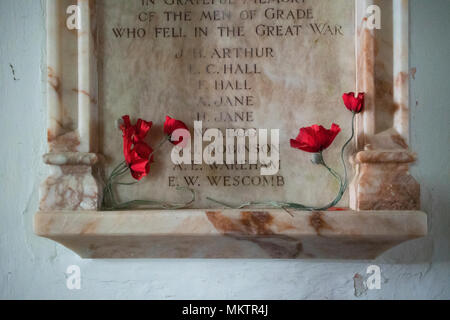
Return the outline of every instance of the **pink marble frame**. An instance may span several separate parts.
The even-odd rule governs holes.
[[[366,102],[365,111],[357,119],[357,152],[352,158],[355,175],[350,187],[350,207],[355,210],[420,210],[420,186],[409,173],[409,164],[416,161],[416,155],[408,148],[409,138],[409,63],[408,59],[409,39],[409,13],[408,0],[392,0],[392,24],[386,33],[381,30],[371,30],[366,26],[367,19],[365,13],[368,6],[375,4],[382,5],[381,1],[366,0],[362,1],[356,0],[356,22],[357,26],[356,41],[357,73],[357,90],[366,92]]]
[[[60,14],[72,0],[47,0],[48,120],[48,151],[43,161],[50,166],[50,174],[41,186],[40,210],[35,216],[35,234],[55,240],[86,258],[296,258],[371,259],[397,244],[427,235],[427,217],[420,211],[420,186],[409,173],[409,165],[417,159],[409,149],[408,66],[408,0],[392,0],[393,6],[386,9],[386,0],[355,0],[356,36],[357,90],[367,92],[366,111],[357,117],[357,148],[350,160],[355,174],[349,189],[351,210],[338,212],[298,212],[292,217],[281,210],[245,210],[199,209],[168,211],[162,210],[103,212],[99,210],[102,188],[96,175],[96,166],[102,159],[97,146],[98,107],[96,49],[95,0],[77,0],[82,18],[79,30],[68,30]],[[374,4],[382,6],[382,10],[393,17],[393,23],[380,30],[367,29],[367,7]],[[68,106],[79,106],[74,114]]]
[[[356,0],[356,36],[357,90],[366,92],[366,109],[357,119],[357,152],[351,159],[355,175],[350,187],[350,208],[356,210],[416,210],[420,209],[419,196],[419,186],[408,172],[409,164],[415,161],[417,157],[408,149],[409,133],[408,82],[409,78],[408,55],[408,0],[393,0],[392,9],[393,23],[387,32],[392,34],[392,52],[382,49],[380,55],[380,47],[385,48],[383,30],[370,30],[367,26],[367,7],[380,1]],[[42,186],[40,210],[98,210],[101,189],[93,173],[93,167],[101,157],[97,153],[97,124],[98,118],[96,49],[95,0],[78,0],[79,12],[82,18],[79,30],[69,31],[61,25],[65,21],[58,15],[65,1],[49,0],[47,4],[48,20],[48,42],[47,46],[48,74],[47,99],[48,105],[48,139],[49,153],[44,156],[44,161],[51,166],[51,174]],[[61,57],[62,53],[74,55],[73,63],[77,68],[78,80],[72,87],[64,82],[68,75],[63,73],[71,66],[64,65]],[[71,52],[64,43],[65,33],[72,37],[76,32],[77,48]],[[70,119],[64,107],[65,103],[78,104],[76,119]],[[384,62],[386,55],[392,55],[387,69]]]

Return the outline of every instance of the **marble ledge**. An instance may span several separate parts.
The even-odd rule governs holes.
[[[233,210],[210,210],[190,209],[173,211],[154,210],[150,211],[123,211],[119,212],[81,211],[38,212],[35,216],[35,233],[40,236],[54,240],[75,252],[83,258],[246,258],[285,259],[337,259],[367,260],[373,259],[389,249],[403,242],[425,236],[427,232],[427,217],[425,213],[417,211],[358,211],[295,212],[293,217],[283,210],[263,210],[255,211]]]

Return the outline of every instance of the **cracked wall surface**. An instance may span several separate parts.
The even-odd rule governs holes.
[[[413,168],[413,174],[421,184],[423,210],[429,214],[430,237],[409,242],[391,250],[375,261],[351,262],[328,261],[324,262],[268,260],[118,260],[105,261],[83,260],[70,251],[52,241],[35,236],[32,229],[32,219],[38,205],[38,187],[48,170],[43,164],[41,155],[46,152],[45,61],[45,1],[15,0],[1,0],[0,5],[0,28],[3,32],[0,43],[0,147],[2,158],[0,162],[0,298],[5,299],[184,299],[412,299],[450,299],[450,177],[449,158],[450,91],[448,87],[450,44],[447,40],[450,32],[450,0],[410,0],[411,20],[411,35],[410,64],[414,74],[411,84],[411,138],[413,150],[418,153],[419,161]],[[365,285],[367,267],[373,264],[380,266],[382,275],[381,290],[369,290]],[[66,286],[66,268],[71,265],[79,265],[81,272],[81,290],[68,290]]]

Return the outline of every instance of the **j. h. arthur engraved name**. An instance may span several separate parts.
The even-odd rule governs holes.
[[[206,129],[203,133],[203,125],[202,121],[194,121],[193,154],[192,160],[192,138],[190,132],[184,129],[175,130],[171,136],[172,141],[182,141],[173,147],[171,154],[171,159],[174,164],[179,165],[183,164],[188,165],[194,164],[221,165],[225,163],[229,165],[234,164],[248,164],[253,165],[260,164],[260,174],[265,176],[277,174],[280,167],[279,152],[279,129],[270,129],[270,145],[268,142],[268,129],[225,129],[225,140],[223,131],[216,128],[212,128]],[[204,142],[210,143],[204,148],[203,146]]]

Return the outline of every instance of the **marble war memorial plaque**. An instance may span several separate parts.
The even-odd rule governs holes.
[[[58,242],[85,258],[271,258],[372,259],[398,244],[427,235],[427,216],[420,209],[420,186],[408,170],[418,157],[409,149],[409,8],[406,0],[47,0],[47,153],[42,157],[50,172],[40,186],[40,205],[34,219],[35,234]],[[331,171],[325,168],[319,155],[292,148],[290,141],[298,136],[300,127],[323,125],[335,139],[322,154]],[[166,116],[182,121],[190,130],[177,147],[166,141],[163,145]],[[344,105],[342,95],[351,91],[364,93],[364,108],[354,118]],[[147,123],[143,122],[123,137],[128,122],[119,119],[128,114],[133,125],[140,118],[154,123],[146,135]],[[151,154],[153,158],[148,174],[137,183],[130,173],[141,175]],[[345,172],[342,161],[347,164],[347,184],[343,183]],[[113,186],[109,177],[121,175]],[[126,148],[129,141],[133,141],[133,150]],[[189,201],[188,188],[196,201]],[[341,148],[348,143],[341,160]],[[335,123],[342,129],[337,136]]]
[[[234,203],[267,199],[296,201],[302,199],[312,205],[333,199],[339,186],[322,168],[312,165],[308,154],[290,148],[289,140],[297,135],[299,128],[317,123],[329,128],[334,121],[343,129],[335,144],[340,145],[349,134],[349,116],[342,107],[341,94],[355,88],[354,5],[352,1],[319,0],[266,1],[226,0],[166,0],[140,1],[105,0],[96,2],[99,67],[98,71],[100,118],[100,151],[108,160],[108,166],[112,167],[122,159],[121,135],[114,124],[123,114],[129,114],[133,120],[140,118],[155,123],[149,135],[150,144],[157,144],[162,138],[162,125],[167,114],[187,124],[193,135],[194,121],[202,121],[203,132],[209,128],[228,129],[279,129],[279,171],[272,175],[261,175],[261,164],[211,164],[173,165],[170,156],[172,146],[166,145],[157,152],[148,177],[135,186],[124,188],[121,197],[125,201],[137,197],[164,199],[176,197],[176,186],[193,188],[197,194],[196,208],[215,207],[205,197],[210,197]],[[330,165],[337,166],[339,147],[329,149]],[[345,198],[341,203],[345,205],[349,202]]]

